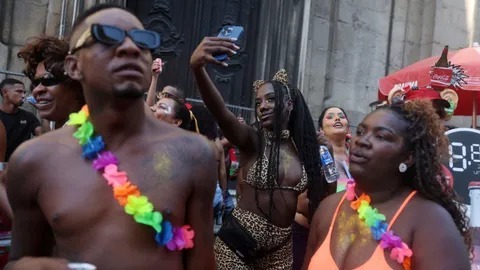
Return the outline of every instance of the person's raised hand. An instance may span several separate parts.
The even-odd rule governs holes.
[[[162,73],[164,63],[163,63],[161,58],[156,58],[153,62],[151,67],[152,69],[152,76],[157,77],[158,77],[160,73]]]
[[[197,47],[193,53],[190,60],[190,65],[192,69],[197,69],[203,67],[208,63],[220,65],[225,66],[229,65],[225,62],[229,60],[224,61],[219,61],[213,56],[217,55],[226,54],[230,56],[236,54],[236,51],[240,48],[234,44],[234,40],[226,38],[210,37],[205,37],[202,41]]]
[[[323,130],[320,129],[316,131],[317,139],[318,143],[321,145],[326,145],[328,141]]]
[[[325,135],[324,131],[320,129],[321,130],[317,130],[316,134],[317,136],[317,140],[319,145],[325,145],[332,154],[333,152],[333,147],[331,143],[328,140]]]
[[[246,122],[242,116],[237,116],[238,121],[243,124],[246,124]]]

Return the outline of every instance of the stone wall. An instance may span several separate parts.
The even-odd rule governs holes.
[[[77,3],[78,13],[97,3],[108,2],[113,2],[123,4],[124,0],[81,0],[77,1],[71,0],[0,0],[0,70],[5,70],[15,72],[22,72],[23,64],[16,56],[19,50],[28,38],[36,35],[45,34],[58,36],[62,33],[67,36],[73,22],[73,16],[74,4]],[[61,24],[62,4],[65,4],[65,19],[63,24]],[[0,73],[0,80],[5,79],[5,74]],[[27,82],[26,78],[14,76],[23,80]]]
[[[312,0],[305,3],[310,5],[305,9],[309,20],[307,31],[308,38],[306,43],[307,49],[305,67],[303,73],[302,88],[307,98],[313,116],[317,118],[324,106],[335,105],[345,108],[354,127],[370,110],[368,104],[377,98],[378,79],[403,67],[430,56],[439,54],[445,44],[454,50],[470,46],[472,42],[478,40],[480,27],[477,14],[479,0],[380,0],[376,1],[364,0]],[[452,124],[463,126],[470,126],[470,117],[453,117]]]
[[[18,79],[24,82],[26,86],[30,85],[29,79],[21,75],[24,63],[17,58],[17,53],[29,37],[45,34],[56,36],[67,36],[73,22],[74,3],[76,6],[78,13],[97,3],[108,2],[115,2],[123,5],[123,0],[53,0],[0,0],[0,71],[8,71],[10,75],[0,72],[0,81],[6,77],[10,77]],[[25,102],[22,108],[36,114],[36,109]],[[62,21],[62,7],[65,12]]]

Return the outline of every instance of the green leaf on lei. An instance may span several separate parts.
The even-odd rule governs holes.
[[[141,196],[130,195],[127,199],[127,203],[125,206],[125,211],[127,214],[134,215],[143,214],[148,213],[153,211],[153,206],[149,201],[147,197],[142,195]]]
[[[385,221],[386,217],[382,214],[378,212],[378,209],[373,209],[366,201],[362,201],[361,205],[358,210],[359,216],[359,218],[365,220],[365,224],[369,227],[372,227],[376,225],[381,221]]]
[[[152,227],[156,230],[157,233],[161,233],[162,229],[161,223],[163,219],[162,213],[155,211],[154,212],[150,212],[135,214],[134,217],[135,221],[142,224],[148,225]]]
[[[84,111],[80,111],[77,113],[71,113],[69,116],[69,120],[67,124],[68,125],[73,126],[80,125],[84,124],[87,120],[88,116],[87,115]]]
[[[82,145],[86,144],[93,134],[94,132],[94,128],[91,122],[89,120],[81,125],[73,135],[75,138],[79,140],[80,145]]]

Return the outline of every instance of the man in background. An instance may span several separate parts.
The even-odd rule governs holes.
[[[7,147],[5,156],[5,160],[7,163],[14,150],[22,143],[27,140],[33,135],[37,136],[41,134],[41,126],[39,120],[31,113],[19,108],[24,102],[26,92],[24,84],[20,81],[12,78],[8,78],[0,82],[0,94],[2,97],[2,101],[0,104],[0,119],[5,126],[7,137]]]

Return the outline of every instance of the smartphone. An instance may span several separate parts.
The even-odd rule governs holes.
[[[221,30],[217,36],[218,37],[225,38],[229,38],[235,41],[236,44],[243,34],[244,30],[242,26],[224,26]],[[228,54],[222,54],[220,55],[216,55],[215,58],[219,61],[224,61],[228,58]]]

